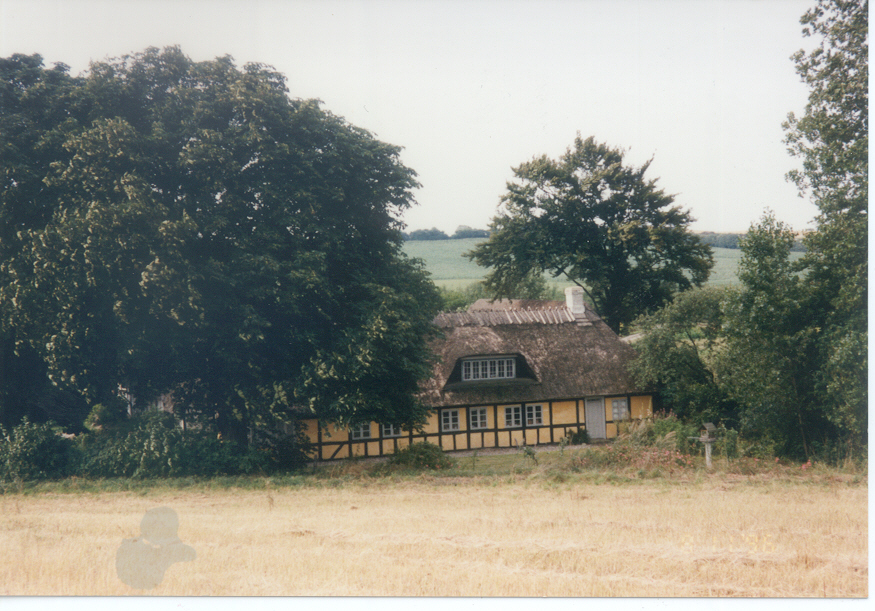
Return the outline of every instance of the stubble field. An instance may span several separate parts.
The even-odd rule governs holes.
[[[865,479],[813,474],[777,478],[714,473],[620,482],[601,476],[547,477],[536,471],[477,477],[393,476],[354,476],[249,481],[249,489],[216,486],[202,482],[177,490],[166,484],[130,491],[7,493],[0,497],[0,593],[10,595],[181,595],[682,597],[864,597],[868,596],[867,491]],[[122,540],[138,537],[144,512],[166,506],[178,514],[180,540],[195,550],[196,560],[171,565],[156,588],[140,591],[122,583],[116,572],[115,557]]]

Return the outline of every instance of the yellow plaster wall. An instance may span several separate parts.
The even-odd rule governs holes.
[[[348,445],[343,445],[340,450],[334,458],[336,459],[347,458],[349,455],[349,449]],[[334,452],[337,447],[330,445],[323,448],[323,459],[329,459]]]
[[[652,417],[652,396],[631,396],[630,414],[632,419],[638,419]]]
[[[496,447],[510,447],[510,433],[507,431],[499,431],[497,434],[497,440]]]
[[[428,417],[427,421],[423,428],[423,432],[427,434],[434,434],[439,432],[439,427],[438,416],[436,412],[431,412]]]
[[[318,420],[314,419],[303,420],[302,423],[303,431],[306,435],[309,441],[314,444],[318,444]]]
[[[542,429],[538,429],[538,443],[550,443],[550,428],[544,428]]]
[[[323,438],[327,441],[336,442],[344,442],[349,440],[349,431],[345,428],[338,428],[332,424],[328,424],[323,434]]]
[[[553,403],[552,410],[552,424],[575,424],[577,416],[576,403],[575,401],[566,401]]]

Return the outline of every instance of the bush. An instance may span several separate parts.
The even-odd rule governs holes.
[[[88,430],[95,431],[117,429],[124,426],[128,420],[127,402],[119,396],[104,404],[95,404],[83,423]]]
[[[312,444],[305,432],[304,426],[300,421],[296,421],[293,435],[283,436],[262,432],[258,436],[256,445],[260,455],[265,461],[262,469],[269,472],[290,472],[303,468],[310,460],[310,455],[313,449]]]
[[[566,431],[566,437],[570,445],[590,444],[590,438],[586,429],[584,428],[579,428],[573,432]]]
[[[182,432],[173,414],[157,411],[147,411],[137,416],[121,427],[93,432],[82,437],[80,444],[83,456],[82,474],[91,477],[125,477],[142,478],[176,476],[206,476],[285,472],[299,468],[306,463],[309,446],[299,427],[294,438],[262,434],[251,447],[245,448],[235,443],[221,440],[207,430]]]
[[[172,415],[164,412],[148,411],[135,417],[127,425],[111,433],[105,432],[93,433],[82,437],[81,444],[84,458],[82,468],[83,475],[95,477],[158,477],[182,474],[184,458],[182,431],[177,427]]]
[[[8,432],[0,425],[0,481],[17,481],[51,479],[64,477],[75,472],[78,462],[74,445],[71,440],[61,437],[52,423],[39,424],[31,423],[25,418],[21,423]]]
[[[453,468],[455,465],[455,460],[445,454],[439,446],[426,442],[418,442],[410,445],[396,452],[390,457],[389,462],[392,465],[412,469],[429,469],[444,470]]]
[[[688,438],[693,437],[699,437],[699,428],[694,425],[684,423],[673,413],[668,414],[658,413],[654,417],[648,434],[652,444],[662,447],[669,445],[682,454],[688,454],[692,452],[698,453],[701,448],[697,448],[694,441]]]
[[[738,457],[739,453],[738,444],[739,436],[737,431],[733,429],[726,429],[722,424],[718,429],[716,448],[718,454],[721,454],[728,459],[734,459]]]

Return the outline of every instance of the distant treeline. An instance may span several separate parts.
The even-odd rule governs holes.
[[[739,249],[739,240],[746,234],[732,233],[701,232],[697,234],[702,242],[713,247],[735,249]],[[801,252],[806,250],[797,236],[796,242],[790,251]]]
[[[436,228],[415,230],[404,234],[405,240],[441,240],[475,238],[489,238],[490,232],[485,229],[475,229],[468,226],[462,225],[451,235]],[[739,249],[739,239],[746,234],[736,233],[726,233],[702,232],[697,234],[702,242],[713,247],[733,249]],[[790,250],[800,252],[806,250],[798,238],[796,243]]]
[[[488,238],[490,234],[488,230],[484,229],[476,229],[463,225],[458,227],[452,236],[436,228],[415,230],[409,233],[404,234],[405,240],[443,240],[454,239],[477,238]]]

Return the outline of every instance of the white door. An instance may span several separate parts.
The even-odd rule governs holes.
[[[604,398],[587,398],[585,401],[585,426],[591,440],[592,439],[606,439],[606,426]]]

